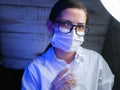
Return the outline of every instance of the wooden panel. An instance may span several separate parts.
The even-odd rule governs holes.
[[[6,57],[1,58],[3,59],[4,67],[16,69],[19,69],[24,70],[25,66],[29,64],[33,59],[29,59],[17,58],[13,58],[7,57],[9,58]]]
[[[109,20],[111,17],[109,13],[107,12],[101,12],[97,11],[99,12],[95,11],[97,12],[91,11],[89,11],[89,20],[88,22],[90,25],[94,24],[92,25],[96,24],[100,25],[98,24],[103,25],[108,25],[109,24]]]
[[[0,33],[0,37],[3,37],[1,38],[0,39],[0,49],[2,57],[3,65],[6,67],[18,69],[24,69],[25,66],[29,63],[39,54],[43,52],[49,43],[50,39],[50,35],[49,34],[45,34],[39,33],[33,34],[17,33],[2,33],[4,32]]]
[[[91,49],[97,51],[99,53],[103,52],[102,51],[102,50],[104,43],[107,31],[108,25],[103,25],[105,24],[101,25],[91,25],[91,26],[90,30],[86,33],[85,40],[84,44],[82,45],[86,48]]]
[[[0,14],[1,12],[0,17],[0,24],[9,24],[24,23],[32,23],[36,24],[45,23],[45,22],[48,18],[49,12],[50,12],[50,8],[38,8],[24,7],[7,6],[0,6]]]
[[[43,52],[47,45],[49,41],[50,37],[49,38],[49,33],[46,27],[46,21],[48,17],[50,9],[51,8],[45,8],[31,7],[11,5],[10,6],[6,4],[7,5],[0,5],[0,39],[1,37],[0,44],[0,50],[2,55],[3,65],[6,67],[14,68],[18,69],[17,68],[21,69],[21,67],[25,67],[29,62],[33,60],[33,59],[36,55],[37,54]],[[17,64],[15,63],[18,62]]]
[[[105,8],[103,6],[100,1],[101,0],[90,0],[92,1],[86,0],[80,0],[87,8],[89,10],[94,10],[95,12],[98,11],[99,12],[103,10],[103,12]]]
[[[94,24],[96,25],[91,25],[90,28],[88,32],[89,36],[102,36],[106,35],[107,31],[108,25],[98,25]]]
[[[32,24],[34,25],[29,24],[25,23],[27,24],[22,23],[24,24],[20,24],[6,25],[2,25],[1,27],[1,31],[0,32],[4,32],[8,33],[6,32],[13,33],[37,33],[40,34],[38,33],[47,34],[49,33],[46,26],[41,24],[42,25],[38,25]]]
[[[7,5],[5,4],[12,5],[17,6],[15,5],[26,6],[24,7],[29,6],[33,7],[31,6],[35,7],[39,7],[43,6],[48,7],[52,7],[55,2],[59,0],[0,0],[0,4],[5,5],[3,4]]]
[[[1,39],[1,43],[0,48],[2,49],[1,52],[2,50],[2,55],[5,57],[20,58],[33,59],[31,58],[35,57],[36,54],[39,53],[43,52],[49,42],[50,36],[51,35],[45,34],[31,34],[15,33],[1,33],[0,35],[1,35],[0,37],[2,37]]]
[[[99,35],[101,36],[96,35],[98,36],[94,35],[96,36],[92,35],[88,35],[90,36],[85,36],[85,41],[83,45],[83,47],[94,50],[95,51],[99,53],[103,52],[102,51],[102,49],[104,44],[105,38],[105,36],[103,36]]]

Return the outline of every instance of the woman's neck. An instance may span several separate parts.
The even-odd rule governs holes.
[[[62,50],[58,48],[53,49],[55,50],[56,57],[58,58],[66,61],[66,63],[69,63],[67,64],[71,63],[71,62],[74,58],[76,53],[74,52],[67,52]]]

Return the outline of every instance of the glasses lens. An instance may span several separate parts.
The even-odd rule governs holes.
[[[63,33],[69,33],[71,28],[72,28],[72,24],[70,22],[64,21],[57,21],[57,22],[59,25],[59,30]]]
[[[70,31],[70,29],[60,26],[59,28],[60,32],[65,33],[69,33]]]
[[[87,31],[88,33],[89,29],[89,26],[85,25],[79,25],[78,27],[77,25],[76,31],[77,35],[81,35],[81,31],[85,30],[85,33]]]
[[[85,30],[86,26],[87,25],[81,25],[83,24],[77,26],[77,30],[78,32],[84,30]]]

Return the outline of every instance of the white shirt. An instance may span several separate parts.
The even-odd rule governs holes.
[[[90,50],[80,47],[76,52],[75,61],[74,59],[72,63],[71,61],[71,65],[74,63],[76,63],[77,67],[73,68],[74,70],[75,75],[78,77],[79,84],[74,88],[71,90],[112,90],[113,85],[114,81],[114,76],[111,71],[108,65],[102,57],[101,55],[94,51]],[[56,58],[55,53],[53,47],[51,47],[46,53],[39,57],[34,60],[27,66],[23,75],[22,80],[22,86],[21,90],[50,90],[51,84],[52,82],[61,70],[63,70],[67,65],[67,63],[63,60],[59,60],[61,59]],[[80,63],[77,63],[78,62]]]

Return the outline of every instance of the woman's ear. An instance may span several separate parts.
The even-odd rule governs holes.
[[[47,23],[47,27],[49,32],[53,34],[54,33],[54,29],[52,23],[52,21],[48,20]]]

